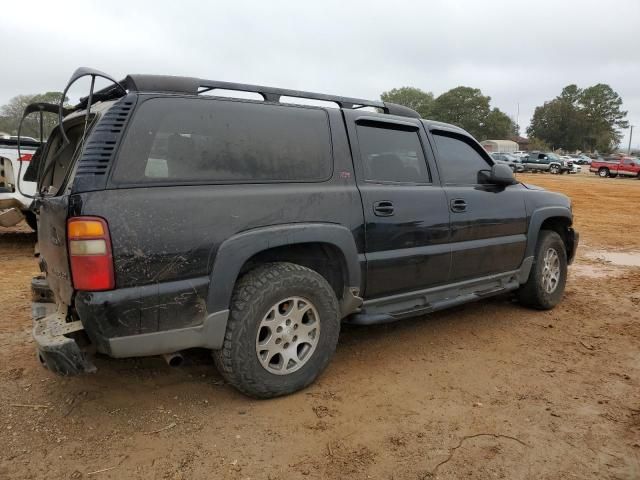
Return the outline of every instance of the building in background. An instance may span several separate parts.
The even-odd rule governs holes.
[[[509,140],[485,140],[480,143],[487,152],[506,153],[512,153],[519,150],[519,144],[513,141]]]
[[[516,137],[511,138],[511,140],[516,142],[519,146],[518,150],[523,151],[529,151],[530,140],[528,138],[520,136],[516,136]]]

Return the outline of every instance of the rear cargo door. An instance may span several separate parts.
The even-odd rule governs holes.
[[[38,184],[38,191],[44,194],[40,201],[39,214],[38,243],[41,256],[41,261],[47,276],[47,280],[57,301],[69,305],[71,301],[73,290],[67,248],[66,225],[69,209],[70,196],[68,187],[72,182],[71,173],[79,154],[79,147],[84,129],[84,122],[77,122],[66,130],[70,142],[66,145],[62,142],[60,132],[56,130],[52,133],[45,151]]]

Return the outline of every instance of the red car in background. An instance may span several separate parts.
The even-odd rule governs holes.
[[[640,160],[633,157],[624,156],[617,158],[611,158],[599,161],[597,160],[592,161],[590,167],[590,171],[603,178],[609,177],[624,176],[635,177],[640,178]]]

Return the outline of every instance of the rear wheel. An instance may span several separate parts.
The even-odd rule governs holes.
[[[605,178],[609,176],[609,170],[606,168],[603,167],[598,170],[598,174],[601,178]]]
[[[527,281],[517,292],[518,300],[524,305],[535,309],[546,310],[553,308],[560,302],[564,291],[567,275],[567,259],[566,250],[563,240],[556,232],[548,230],[541,230],[536,248],[535,256],[531,272]]]
[[[311,384],[328,364],[336,348],[340,327],[339,308],[335,293],[326,280],[315,271],[292,263],[269,263],[252,270],[241,278],[233,293],[230,316],[222,349],[214,352],[214,360],[220,372],[229,383],[245,394],[258,398],[269,398],[292,393]]]

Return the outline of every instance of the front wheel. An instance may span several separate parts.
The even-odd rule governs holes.
[[[567,275],[567,257],[566,250],[563,240],[555,231],[541,230],[536,248],[534,262],[528,280],[517,292],[518,299],[523,305],[540,310],[548,310],[554,308],[561,300],[565,287]]]
[[[228,382],[242,392],[255,398],[270,398],[295,392],[311,384],[327,366],[335,350],[339,336],[340,324],[338,301],[332,288],[324,278],[316,272],[300,265],[282,262],[265,264],[245,274],[236,285],[232,298],[230,315],[222,349],[214,352],[214,359],[219,371]]]
[[[550,173],[554,174],[558,174],[561,173],[560,167],[556,165],[552,165],[550,168]]]

